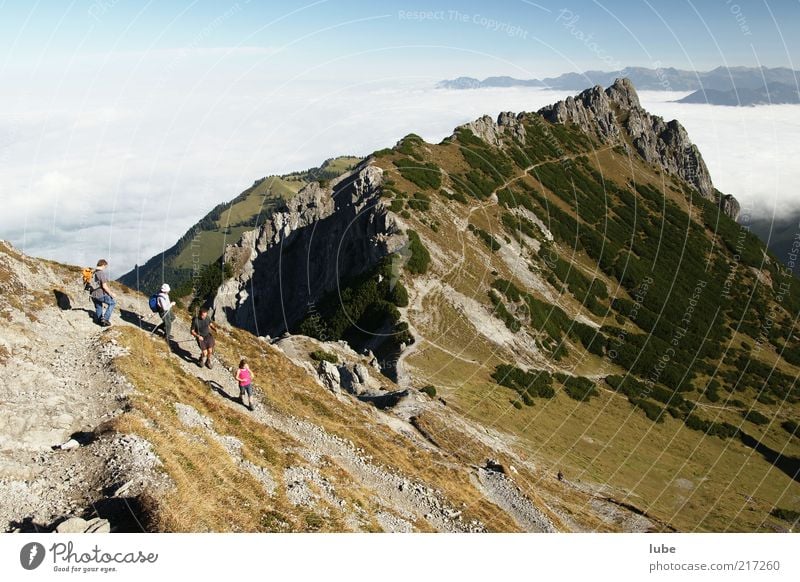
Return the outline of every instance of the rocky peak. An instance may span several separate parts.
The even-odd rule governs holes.
[[[640,107],[638,95],[630,79],[626,78],[617,78],[611,86],[606,89],[605,94],[614,102],[627,109]]]
[[[737,199],[731,195],[719,194],[719,203],[724,213],[736,220],[740,213],[741,207]]]
[[[706,165],[698,149],[691,141],[682,125],[676,120],[665,122],[661,117],[652,115],[641,107],[635,88],[628,78],[619,78],[604,91],[599,85],[586,90],[577,95],[541,109],[538,113],[552,123],[567,123],[576,125],[586,132],[597,136],[604,143],[620,142],[626,148],[628,140],[635,151],[648,162],[660,167],[668,174],[680,177],[697,189],[703,197],[718,203],[728,215],[735,220],[738,216],[738,204],[731,196],[722,201],[715,189]]]
[[[577,125],[584,131],[591,134],[596,134],[605,142],[612,142],[620,140],[620,130],[611,107],[609,98],[600,86],[596,86],[582,92],[574,97],[570,96],[563,101],[544,107],[538,113],[551,123],[570,124]]]

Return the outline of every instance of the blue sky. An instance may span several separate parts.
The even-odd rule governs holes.
[[[397,76],[450,77],[465,74],[479,76],[506,74],[524,77],[590,69],[609,69],[611,64],[707,69],[726,64],[800,67],[799,48],[800,3],[720,0],[691,2],[656,0],[642,2],[594,1],[533,2],[510,0],[497,2],[416,0],[381,2],[331,0],[318,2],[198,1],[133,2],[128,0],[76,0],[72,2],[48,0],[37,2],[0,2],[0,69],[58,66],[70,61],[74,67],[97,58],[161,58],[171,50],[191,50],[206,60],[220,57],[209,49],[230,49],[224,58],[262,69],[265,75],[285,79],[299,72],[310,78],[356,78],[390,72]]]

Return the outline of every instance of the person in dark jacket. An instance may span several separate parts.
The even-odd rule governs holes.
[[[216,327],[208,315],[208,309],[204,307],[199,310],[198,315],[193,319],[191,329],[191,335],[196,338],[201,354],[198,363],[199,367],[207,366],[210,370],[213,366],[211,359],[215,345],[215,341],[211,331],[216,331]]]

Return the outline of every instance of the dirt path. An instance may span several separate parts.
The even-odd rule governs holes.
[[[41,531],[68,515],[84,515],[112,490],[124,487],[127,494],[135,494],[147,484],[140,478],[158,464],[147,443],[129,435],[101,434],[103,423],[122,413],[132,387],[113,371],[112,359],[126,352],[113,341],[102,341],[102,334],[112,333],[93,324],[89,312],[90,301],[76,287],[70,290],[70,308],[63,310],[44,305],[38,312],[38,322],[19,321],[19,330],[4,326],[2,334],[14,335],[17,347],[5,368],[14,372],[0,375],[2,406],[0,413],[0,522],[6,530]],[[285,468],[287,496],[299,505],[313,505],[321,490],[328,503],[340,503],[335,490],[320,473],[324,459],[332,460],[352,476],[352,481],[373,491],[385,510],[377,515],[382,528],[391,531],[413,531],[418,520],[424,520],[440,531],[482,531],[482,524],[461,522],[460,513],[435,491],[375,464],[352,444],[307,421],[277,413],[256,390],[254,412],[247,412],[237,400],[239,391],[231,371],[215,358],[214,369],[200,368],[194,363],[200,352],[183,322],[177,321],[173,331],[179,347],[171,356],[179,362],[182,373],[199,378],[217,393],[221,405],[243,411],[269,430],[281,431],[300,444],[297,451],[309,464]],[[110,330],[123,326],[140,327],[137,313],[142,313],[143,300],[117,292],[118,310]],[[187,419],[199,419],[197,411],[178,401],[175,409]],[[258,476],[268,494],[280,485],[263,471]],[[80,443],[72,450],[53,450],[53,446],[66,442],[76,434]],[[245,461],[236,458],[237,448],[227,447],[234,460],[246,465]],[[150,335],[150,341],[164,342],[160,334]],[[227,435],[215,435],[224,444],[230,444]],[[203,423],[213,432],[213,421],[204,418]]]
[[[399,355],[397,363],[397,384],[404,388],[409,387],[411,376],[405,368],[405,362],[408,357],[419,351],[423,343],[427,343],[446,353],[455,359],[470,364],[480,364],[479,362],[466,358],[427,339],[416,329],[407,314],[415,312],[422,313],[424,300],[431,291],[437,288],[437,284],[429,284],[425,282],[418,286],[418,290],[408,307],[402,310],[411,332],[417,340]],[[492,191],[492,195],[505,188],[528,175],[534,169],[547,163],[558,163],[576,158],[585,154],[573,154],[556,159],[539,162],[528,167],[519,174],[509,179]],[[497,201],[491,199],[486,202],[480,203],[469,208],[461,230],[466,231],[470,216],[477,210],[484,209],[497,205]],[[462,238],[462,249],[461,256],[453,265],[440,279],[447,280],[451,274],[459,269],[463,263],[466,253],[464,247],[466,241]],[[612,149],[615,145],[611,145],[598,149],[597,152]]]
[[[0,525],[6,530],[35,531],[45,529],[61,516],[83,512],[104,497],[103,490],[119,488],[135,477],[137,472],[143,476],[158,464],[147,443],[134,437],[116,434],[105,429],[106,423],[123,412],[127,396],[133,390],[126,379],[115,372],[111,364],[114,358],[126,352],[113,341],[103,341],[102,335],[109,332],[93,324],[91,302],[77,282],[66,281],[58,274],[40,265],[29,269],[21,262],[10,265],[15,277],[28,286],[20,306],[7,305],[5,309],[9,321],[0,328],[0,345],[11,345],[9,356],[0,368],[0,496]],[[126,491],[133,493],[145,486],[144,478],[135,486],[129,482]],[[48,290],[47,294],[30,286],[33,281]],[[119,325],[129,325],[118,317],[118,312],[112,319]],[[61,296],[53,293],[53,289],[65,289]],[[67,443],[67,449],[53,448]]]
[[[490,194],[496,196],[499,191],[504,189],[513,183],[527,176],[534,169],[543,165],[553,163],[559,163],[586,155],[585,153],[580,153],[561,157],[556,159],[539,162],[526,168],[519,174],[509,179],[501,185],[494,189]],[[491,201],[486,203],[476,205],[470,208],[467,215],[467,221],[475,210],[487,208],[498,203]],[[595,150],[595,153],[611,149],[619,144],[614,144]]]

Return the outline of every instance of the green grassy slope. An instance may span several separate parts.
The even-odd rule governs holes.
[[[416,335],[415,349],[405,360],[418,384],[433,384],[453,404],[479,421],[517,434],[537,456],[542,455],[577,477],[607,483],[608,489],[682,530],[751,531],[780,529],[787,525],[770,515],[777,507],[797,512],[800,495],[800,442],[794,421],[800,414],[800,336],[795,323],[800,310],[799,284],[757,238],[725,216],[687,184],[625,152],[621,144],[606,146],[570,127],[549,125],[535,114],[525,118],[526,142],[506,137],[502,147],[492,147],[465,128],[440,144],[428,144],[411,134],[394,148],[376,152],[375,162],[385,170],[387,203],[418,236],[433,258],[424,276],[405,270],[404,280],[411,293],[408,320]]]

